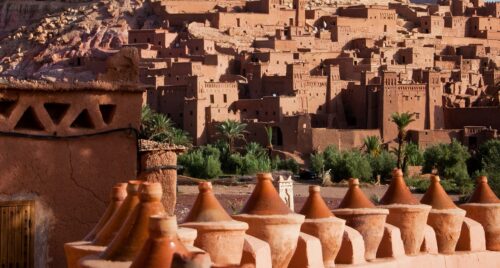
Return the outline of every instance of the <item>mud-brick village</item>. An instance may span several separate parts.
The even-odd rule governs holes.
[[[385,268],[500,268],[500,1],[494,0],[0,0],[0,268],[330,268],[334,267]]]

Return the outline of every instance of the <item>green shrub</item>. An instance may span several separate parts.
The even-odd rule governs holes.
[[[311,154],[310,159],[310,168],[317,176],[321,176],[325,171],[325,162],[324,154],[320,152],[315,153]]]
[[[414,166],[418,166],[423,165],[424,161],[424,157],[422,152],[418,147],[418,145],[412,142],[409,142],[405,147],[405,156],[407,160],[406,160],[407,165]]]
[[[187,153],[179,156],[178,161],[179,164],[185,167],[185,172],[190,176],[197,178],[210,179],[218,177],[222,174],[221,165],[219,160],[213,150],[210,149],[206,150],[206,146],[205,148],[198,149],[190,151]]]
[[[454,140],[449,144],[440,144],[427,148],[424,153],[424,162],[423,171],[430,173],[433,169],[437,169],[438,174],[444,179],[441,181],[452,180],[452,182],[444,182],[447,183],[452,183],[456,184],[458,189],[464,194],[468,193],[473,187],[473,183],[469,176],[467,169],[467,161],[470,157],[470,155],[465,147],[461,145],[458,141]]]
[[[425,193],[430,185],[430,180],[426,179],[418,178],[406,178],[405,180],[407,185],[412,191],[420,193]],[[441,180],[441,184],[444,190],[449,194],[464,194],[463,189],[463,188],[458,185],[452,180]]]
[[[488,177],[488,181],[490,186],[497,195],[500,196],[500,140],[490,140],[480,145],[477,156],[478,162],[480,163],[479,170],[474,171],[474,176],[478,176],[483,175]]]
[[[300,167],[298,163],[293,159],[292,158],[288,159],[281,160],[278,156],[273,162],[274,167],[272,167],[276,170],[285,170],[290,171],[295,174],[298,174],[299,172]]]
[[[392,178],[391,177],[392,170],[396,167],[396,160],[395,156],[387,151],[383,150],[385,151],[381,151],[378,155],[367,155],[372,171],[372,178],[376,178],[378,174],[379,175],[381,176],[381,180],[382,179]]]

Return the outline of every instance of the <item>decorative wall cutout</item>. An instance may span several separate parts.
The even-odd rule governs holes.
[[[103,105],[99,105],[99,107],[103,121],[107,124],[110,124],[112,121],[114,117],[116,109],[116,105],[112,104],[101,104]]]
[[[17,123],[15,127],[15,129],[34,130],[38,131],[42,131],[46,129],[45,128],[42,123],[41,123],[34,110],[30,105],[25,111]]]
[[[72,124],[71,123],[71,128],[94,129],[92,128],[95,128],[94,122],[93,122],[91,117],[87,109],[84,109],[76,118]]]
[[[17,103],[17,101],[15,100],[4,99],[0,99],[0,115],[5,116],[3,117],[8,118],[15,107]]]
[[[52,120],[56,125],[60,123],[62,119],[66,114],[69,109],[70,105],[71,104],[65,103],[46,103],[45,102],[44,107]]]

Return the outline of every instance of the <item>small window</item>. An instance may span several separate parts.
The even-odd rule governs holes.
[[[223,98],[224,103],[227,103],[227,94],[225,94],[224,93]]]
[[[415,113],[415,117],[416,119],[420,119],[420,113]]]
[[[210,103],[212,103],[212,105],[215,101],[214,96],[212,93],[210,96]]]

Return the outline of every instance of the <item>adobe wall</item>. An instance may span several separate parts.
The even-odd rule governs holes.
[[[132,90],[98,90],[94,88],[73,88],[69,87],[65,90],[37,89],[16,89],[0,87],[0,103],[2,107],[0,115],[0,168],[2,175],[2,182],[0,188],[1,199],[17,198],[21,195],[36,201],[35,210],[43,210],[45,214],[53,214],[52,224],[43,230],[36,227],[35,233],[48,231],[48,257],[51,267],[65,267],[63,243],[69,241],[80,240],[96,222],[105,209],[109,199],[109,191],[114,183],[134,179],[136,175],[137,159],[136,134],[129,129],[138,129],[142,99],[142,91]],[[35,256],[41,254],[36,250],[43,250],[43,246],[36,247]],[[36,267],[47,267],[44,263]],[[115,105],[114,109],[108,106],[101,105]]]
[[[317,150],[322,151],[327,147],[331,145],[341,150],[358,149],[363,146],[363,142],[366,137],[371,136],[375,136],[380,137],[380,132],[378,129],[356,130],[327,129],[325,128],[312,128],[312,146],[313,150]]]
[[[481,107],[459,108],[449,108],[444,108],[445,127],[448,129],[460,129],[466,126],[484,126],[488,127],[490,126],[495,129],[500,129],[500,117],[496,115],[500,114],[500,107]]]

